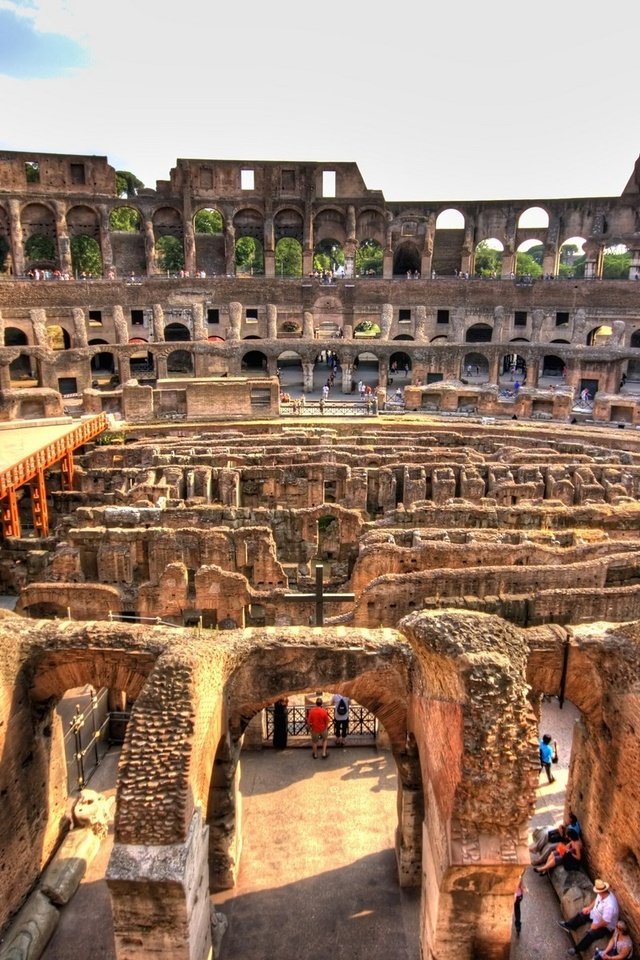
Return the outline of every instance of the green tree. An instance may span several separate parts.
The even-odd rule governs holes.
[[[344,252],[341,246],[334,240],[326,239],[321,241],[316,245],[313,262],[314,269],[324,272],[327,271],[333,271],[339,266],[344,266],[345,260]]]
[[[518,252],[516,259],[517,263],[516,270],[517,275],[528,275],[532,277],[541,277],[543,272],[541,265],[531,256],[529,252]]]
[[[544,252],[544,248],[543,244],[537,244],[537,245],[530,247],[526,252],[529,257],[530,257],[538,264],[542,267],[543,263]]]
[[[281,238],[276,245],[275,258],[275,267],[277,276],[290,277],[300,277],[302,274],[302,249],[300,244],[295,238]]]
[[[219,234],[223,232],[223,220],[222,216],[217,210],[209,209],[202,209],[196,214],[194,220],[194,229],[197,234]]]
[[[27,161],[25,164],[25,174],[27,183],[40,183],[40,178],[39,163],[34,161]]]
[[[116,189],[118,196],[126,195],[128,199],[137,196],[137,190],[144,188],[144,183],[132,173],[129,171],[116,171]]]
[[[85,235],[80,235],[71,238],[70,244],[72,265],[75,275],[97,276],[101,276],[103,271],[100,248],[96,240],[92,237]]]
[[[41,234],[32,234],[26,241],[24,245],[24,252],[27,259],[31,261],[55,261],[55,244],[53,239]]]
[[[605,250],[603,261],[603,278],[608,279],[628,279],[631,261],[631,256],[628,251],[622,252],[612,252]]]
[[[373,240],[365,240],[359,246],[356,252],[355,262],[356,272],[359,275],[365,275],[373,273],[376,276],[383,276],[383,250],[380,244]]]
[[[236,252],[235,256],[236,268],[238,272],[245,273],[262,274],[264,271],[264,263],[262,247],[258,241],[251,237],[241,237],[236,242]]]
[[[122,206],[111,211],[110,218],[110,226],[112,230],[132,233],[139,232],[141,224],[141,216],[138,210],[132,207]]]
[[[483,277],[500,276],[502,263],[502,252],[489,246],[486,241],[481,241],[476,248],[475,263],[475,274]]]
[[[182,243],[177,238],[170,235],[166,235],[159,238],[156,243],[156,249],[158,264],[162,270],[172,272],[178,272],[184,268],[184,252]]]

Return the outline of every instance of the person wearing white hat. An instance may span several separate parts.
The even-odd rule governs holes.
[[[596,879],[593,888],[596,895],[595,900],[588,906],[568,920],[560,922],[560,926],[568,932],[576,930],[585,923],[591,922],[590,928],[576,945],[567,951],[569,955],[574,956],[579,953],[598,940],[605,938],[609,939],[616,926],[619,915],[619,907],[615,895],[611,892],[609,884],[601,879]]]

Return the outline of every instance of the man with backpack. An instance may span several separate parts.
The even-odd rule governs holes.
[[[348,731],[350,699],[342,694],[334,694],[332,697],[332,702],[334,709],[334,728],[336,740],[336,746],[344,746]]]

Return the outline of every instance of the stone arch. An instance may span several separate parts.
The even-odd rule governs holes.
[[[470,343],[486,343],[491,342],[492,339],[493,329],[490,324],[479,322],[468,327],[465,333],[465,342]]]
[[[142,214],[138,208],[128,203],[115,206],[110,212],[109,219],[110,230],[114,232],[131,233],[138,233],[142,230],[143,222]]]
[[[304,387],[304,377],[302,357],[296,351],[290,350],[286,350],[279,354],[277,358],[277,366],[281,388]]]
[[[408,334],[399,334],[391,339],[394,341],[415,341],[414,337]]]
[[[29,584],[21,593],[15,608],[17,613],[28,613],[32,607],[40,608],[44,606],[61,609],[65,618],[70,611],[72,619],[81,619],[85,613],[85,588],[83,584],[42,582]],[[92,600],[92,608],[97,619],[107,619],[110,611],[118,613],[121,609],[120,597],[116,588],[102,583],[91,586]]]
[[[487,358],[484,354],[477,352],[471,352],[464,355],[462,359],[460,377],[467,379],[472,379],[477,383],[486,382],[489,378],[489,362]]]
[[[44,236],[55,243],[56,237],[56,222],[54,210],[45,203],[28,203],[22,209],[20,216],[23,240],[26,242],[31,236],[36,235]]]
[[[164,330],[165,336],[165,340],[168,342],[185,342],[191,340],[191,333],[187,325],[179,322],[173,322],[166,325]]]
[[[313,222],[313,234],[316,247],[322,242],[328,240],[342,248],[347,239],[346,219],[344,210],[338,207],[330,206],[326,206],[316,212]]]
[[[29,346],[29,337],[26,332],[16,327],[8,326],[4,328],[4,346],[8,347],[13,346]]]
[[[559,246],[558,251],[558,261],[556,274],[562,277],[583,277],[586,257],[585,250],[586,238],[579,236],[571,236],[564,239]]]
[[[184,227],[181,213],[178,209],[170,206],[164,206],[158,208],[154,211],[152,220],[153,224],[154,234],[156,242],[162,237],[169,236],[176,238],[182,243],[184,236]]]
[[[296,240],[302,249],[304,232],[304,221],[300,212],[292,208],[287,207],[283,207],[276,212],[274,216],[274,238],[276,247],[281,239],[288,238]]]
[[[543,207],[539,205],[535,205],[525,209],[519,214],[517,224],[518,229],[548,229],[549,225],[549,212]]]
[[[93,208],[83,204],[72,206],[67,212],[67,227],[70,238],[85,236],[91,237],[98,241],[100,237],[100,219],[97,211]]]
[[[612,335],[612,327],[606,323],[592,328],[588,333],[586,339],[586,344],[589,346],[605,346],[609,341]]]
[[[194,360],[192,352],[187,350],[175,350],[167,354],[167,373],[186,375],[192,376],[194,372]]]
[[[383,272],[384,250],[383,243],[379,240],[373,237],[367,237],[359,242],[356,252],[355,261],[357,275],[363,277],[383,277]]]
[[[363,208],[359,211],[356,221],[356,236],[359,246],[369,241],[377,243],[383,249],[386,238],[386,222],[384,216],[379,210]]]
[[[194,213],[193,222],[194,233],[198,236],[207,235],[218,235],[224,233],[224,216],[221,210],[216,206],[206,206],[203,204],[197,208]]]
[[[515,380],[516,378],[521,380],[523,374],[526,370],[526,359],[516,352],[512,353],[507,353],[502,355],[500,361],[500,377]]]
[[[343,247],[340,241],[333,237],[326,237],[315,242],[314,250],[313,263],[314,269],[322,274],[328,273],[333,275],[340,269],[344,269],[345,259]]]
[[[278,239],[275,246],[275,268],[276,276],[285,277],[301,277],[303,269],[303,248],[301,243],[297,238],[285,236]]]
[[[466,229],[466,219],[462,212],[455,208],[445,208],[438,213],[433,245],[432,272],[439,276],[454,276],[461,268]]]
[[[241,359],[241,369],[248,372],[251,371],[252,373],[261,372],[266,374],[268,370],[268,357],[264,352],[256,350],[249,350],[244,353]]]
[[[60,324],[48,324],[46,328],[50,349],[57,351],[66,350],[70,349],[71,345],[71,336],[67,330]]]
[[[421,259],[420,252],[416,243],[408,240],[405,240],[397,246],[394,252],[393,267],[393,276],[405,276],[409,273],[420,272],[421,268]]]
[[[501,275],[504,250],[504,244],[497,238],[491,237],[479,240],[477,243],[474,252],[474,272],[475,276],[487,278],[499,278]]]
[[[543,356],[541,367],[540,377],[561,377],[567,363],[560,356],[553,354],[548,354]]]
[[[90,367],[92,373],[101,374],[108,373],[114,375],[116,368],[116,358],[109,345],[106,345],[110,348],[105,350],[100,349],[92,352]],[[89,346],[106,344],[106,341],[100,340],[94,340],[89,342]]]
[[[403,351],[396,351],[389,356],[389,369],[392,374],[400,373],[405,370],[410,372],[412,368],[412,360],[410,355]]]

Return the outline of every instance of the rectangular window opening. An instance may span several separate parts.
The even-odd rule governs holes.
[[[241,169],[241,190],[246,191],[251,191],[255,189],[255,184],[254,169]]]
[[[404,322],[411,322],[411,309],[399,309],[399,322],[403,323]]]
[[[245,314],[245,318],[247,322],[258,322],[258,308],[247,308]]]
[[[210,324],[219,324],[219,308],[209,308],[207,311],[207,322]]]
[[[515,311],[514,316],[514,326],[526,326],[527,322],[527,311]]]
[[[564,311],[558,311],[556,314],[556,326],[568,325],[569,321],[569,313]]]
[[[39,162],[35,161],[25,161],[25,174],[27,183],[40,183],[40,173]]]
[[[270,406],[271,400],[271,392],[270,388],[251,388],[250,395],[250,400],[251,406]]]
[[[86,182],[85,163],[71,163],[70,165],[70,171],[71,183],[74,185],[84,185]]]
[[[281,170],[281,191],[288,193],[294,193],[296,188],[295,179],[295,170]]]
[[[449,319],[450,311],[447,309],[437,309],[437,324],[449,324]]]
[[[323,171],[322,176],[322,197],[329,198],[336,197],[336,175],[335,171]]]
[[[89,324],[92,326],[102,326],[103,322],[102,317],[102,310],[89,310]]]
[[[144,311],[137,309],[131,309],[131,325],[144,325]]]

